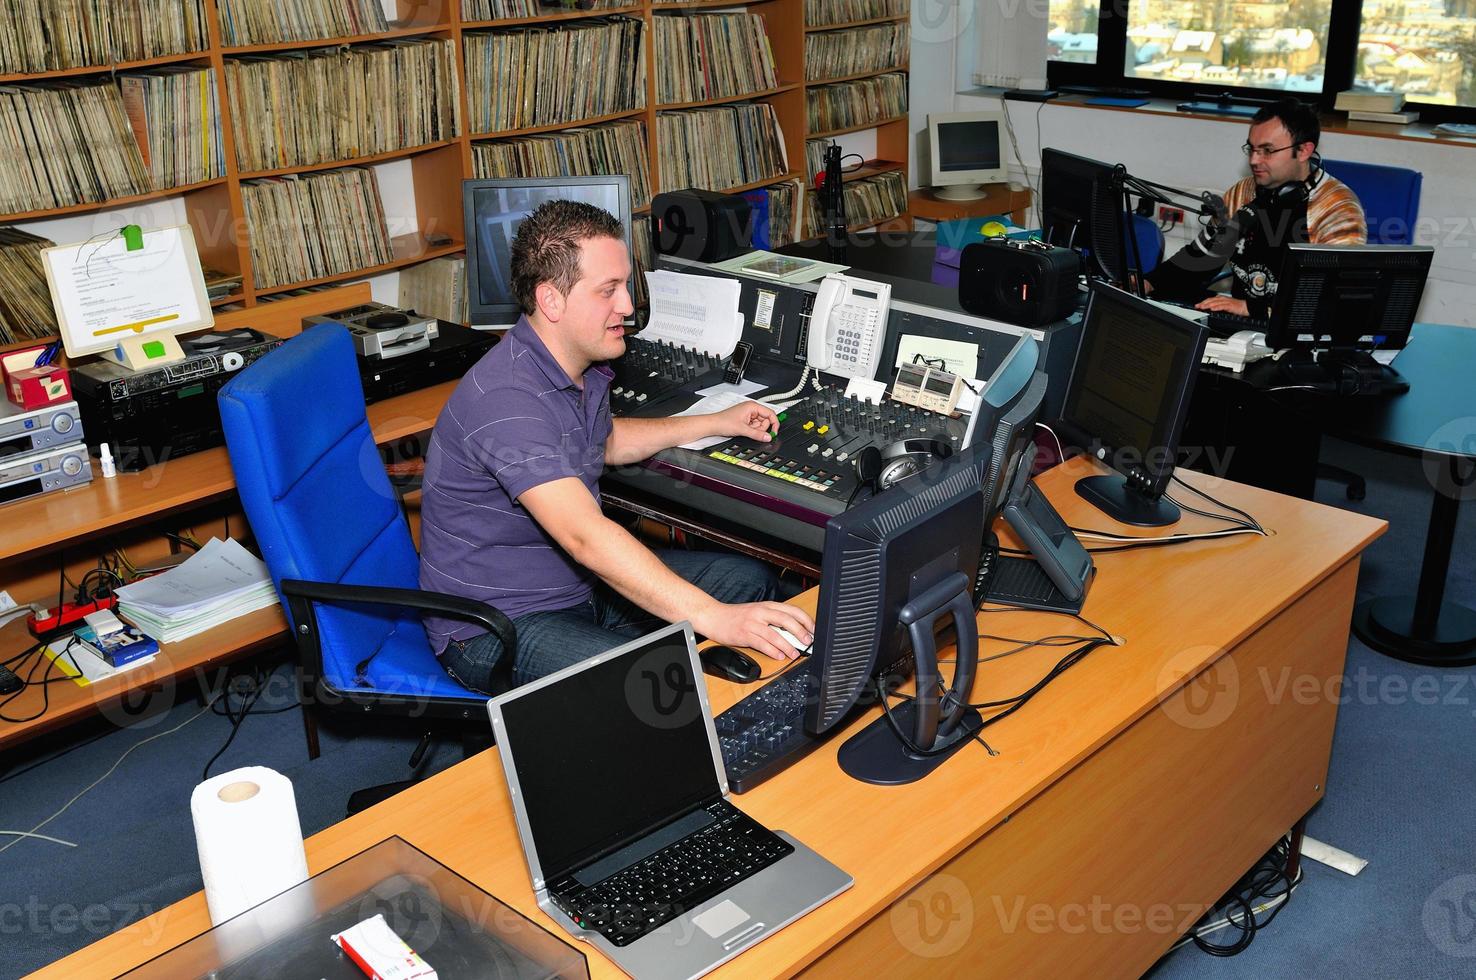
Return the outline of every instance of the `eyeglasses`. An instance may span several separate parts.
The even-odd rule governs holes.
[[[1263,157],[1269,157],[1288,149],[1294,148],[1297,144],[1290,144],[1280,147],[1273,147],[1265,145],[1253,146],[1248,142],[1242,145],[1242,150],[1245,156],[1249,158],[1253,158],[1257,156]]]

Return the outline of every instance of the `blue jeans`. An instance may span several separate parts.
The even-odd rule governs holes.
[[[575,607],[527,614],[513,619],[517,634],[517,650],[513,665],[513,683],[519,686],[643,636],[665,625],[665,621],[641,609],[603,582],[597,580],[591,599]],[[723,603],[740,603],[778,600],[781,586],[770,567],[754,559],[722,553],[678,550],[656,550],[657,557],[676,574]],[[502,643],[491,633],[449,643],[439,659],[448,673],[464,686],[489,695],[491,670],[505,654]]]

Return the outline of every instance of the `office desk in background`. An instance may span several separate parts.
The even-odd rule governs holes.
[[[873,707],[812,756],[736,801],[769,827],[790,831],[856,877],[856,886],[718,970],[716,977],[837,976],[1138,976],[1323,796],[1337,707],[1333,682],[1343,670],[1360,553],[1382,530],[1381,521],[1189,473],[1188,480],[1253,514],[1276,533],[1104,554],[1083,614],[1127,642],[1099,649],[1048,687],[1025,708],[983,733],[999,756],[971,744],[926,780],[903,787],[877,787],[850,780],[835,765],[839,744],[879,713]],[[497,754],[485,751],[309,839],[309,868],[322,870],[393,834],[402,838],[559,935],[534,902]],[[42,979],[117,975],[210,927],[205,901],[197,894],[41,970]],[[1060,658],[1061,648],[1045,648],[982,664],[972,696],[988,701],[1024,691]],[[1115,527],[1071,490],[1095,465],[1079,458],[1042,475],[1039,482],[1068,521],[1079,526]],[[980,615],[989,633],[1025,637],[1086,630],[1061,616],[1014,610]],[[707,677],[714,710],[721,711],[752,689]],[[596,978],[622,975],[597,952],[582,946]],[[1177,530],[1203,530],[1214,523],[1190,514]]]

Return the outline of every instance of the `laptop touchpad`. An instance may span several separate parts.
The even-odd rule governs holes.
[[[749,920],[750,916],[741,908],[730,900],[724,900],[709,910],[693,917],[692,921],[708,935],[715,939],[729,932],[736,927]]]

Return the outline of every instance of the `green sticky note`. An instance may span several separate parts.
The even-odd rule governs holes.
[[[141,228],[137,225],[127,225],[122,228],[121,233],[125,241],[126,249],[129,251],[139,250],[143,248],[143,234]]]
[[[164,356],[166,351],[165,345],[162,341],[146,341],[141,347],[146,358],[152,359]]]

